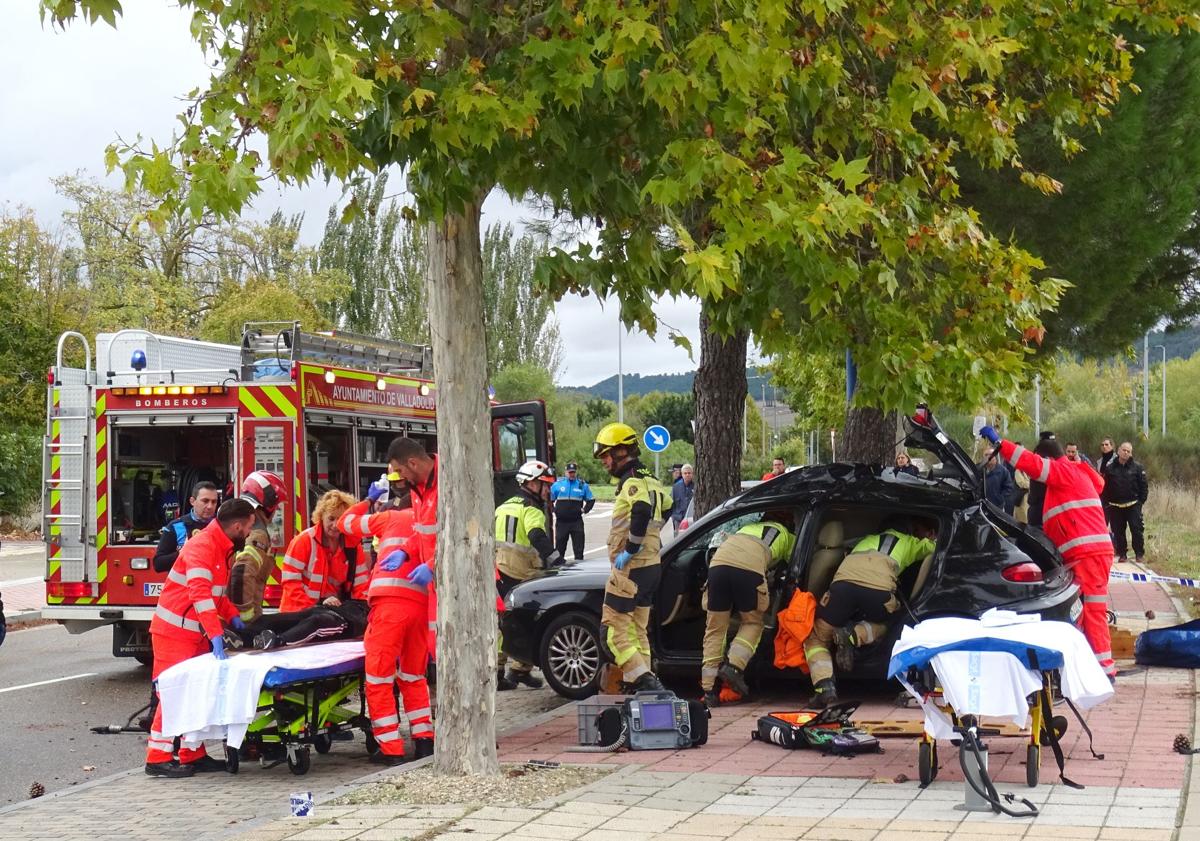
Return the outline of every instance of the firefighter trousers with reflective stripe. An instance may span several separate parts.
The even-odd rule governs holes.
[[[364,641],[366,700],[374,736],[384,754],[404,756],[403,741],[399,732],[399,717],[393,686],[399,681],[399,689],[412,738],[433,738],[429,691],[425,676],[428,663],[427,621],[427,606],[424,600],[384,598],[373,600]]]
[[[152,633],[153,664],[152,669],[152,680],[156,680],[163,671],[181,662],[211,652],[211,644],[199,633],[190,638],[179,638]],[[147,744],[146,763],[164,763],[172,761],[173,737],[162,733],[163,712],[161,702],[156,707]],[[203,742],[182,742],[179,751],[179,761],[184,764],[195,762],[206,756]]]
[[[710,567],[703,607],[707,612],[706,626],[702,647],[703,657],[701,677],[702,688],[707,692],[713,690],[719,668],[726,659],[726,646],[732,614],[736,611],[738,615],[738,629],[733,640],[728,646],[727,658],[730,665],[744,671],[758,646],[764,629],[763,618],[769,604],[768,590],[764,577],[755,571],[720,565]]]
[[[651,670],[651,652],[647,629],[651,605],[661,577],[661,566],[657,563],[633,569],[618,570],[614,567],[606,584],[602,612],[602,625],[607,629],[606,640],[616,664],[622,671],[625,681],[631,683]]]
[[[848,627],[852,630],[854,647],[871,644],[887,632],[890,613],[887,606],[895,600],[892,592],[868,587],[845,581],[834,581],[821,599],[816,611],[816,619],[811,633],[804,646],[806,658],[810,667],[810,676],[813,683],[833,678],[834,672],[832,654],[835,633],[838,628]]]
[[[1100,552],[1094,552],[1077,560],[1071,564],[1075,582],[1082,592],[1082,612],[1079,622],[1080,627],[1106,674],[1113,677],[1117,670],[1112,654],[1111,638],[1107,615],[1108,611],[1108,589],[1109,575],[1113,561],[1112,556],[1106,548]]]

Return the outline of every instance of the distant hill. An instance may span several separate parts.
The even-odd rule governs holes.
[[[1194,323],[1187,327],[1179,330],[1165,332],[1151,332],[1149,339],[1151,350],[1150,356],[1152,360],[1158,358],[1161,351],[1157,351],[1156,345],[1165,345],[1168,359],[1188,359],[1200,349],[1200,323]],[[1140,342],[1136,350],[1140,350]]]
[[[623,384],[625,396],[640,395],[658,391],[672,393],[691,394],[696,371],[687,372],[655,375],[625,374]],[[583,393],[615,402],[618,398],[618,377],[614,375],[590,386],[562,389]],[[759,376],[758,369],[747,368],[747,377]],[[758,392],[759,381],[755,380],[751,383],[753,391]]]

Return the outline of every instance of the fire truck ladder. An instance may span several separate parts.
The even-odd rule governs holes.
[[[404,374],[429,379],[433,376],[432,351],[430,346],[412,344],[396,340],[371,337],[347,331],[336,330],[318,333],[302,331],[298,322],[249,322],[244,325],[242,347],[243,380],[252,379],[254,364],[265,359],[276,359],[283,368],[285,363],[304,361],[357,369],[378,373]]]
[[[59,337],[52,385],[48,392],[47,423],[43,449],[43,535],[48,547],[48,559],[60,563],[62,581],[90,581],[86,522],[91,508],[87,472],[91,465],[91,432],[93,425],[92,387],[94,383],[90,345],[82,334],[71,331]],[[86,364],[83,369],[63,366],[63,352],[66,339],[77,338],[84,346]]]

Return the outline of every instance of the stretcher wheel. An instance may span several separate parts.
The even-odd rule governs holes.
[[[370,729],[364,729],[363,732],[367,753],[372,756],[379,752],[379,744]]]
[[[297,776],[301,776],[305,774],[310,770],[311,762],[311,755],[307,746],[302,746],[289,750],[287,762],[290,771]]]
[[[227,772],[231,774],[238,774],[240,763],[240,755],[238,750],[226,745],[225,748],[225,762]]]
[[[936,742],[929,742],[921,741],[919,745],[919,752],[918,763],[919,779],[922,786],[927,786],[936,778],[938,771],[938,763]]]
[[[332,745],[332,738],[330,734],[326,733],[318,733],[313,738],[313,746],[318,753],[323,755],[330,752]]]
[[[1040,745],[1030,744],[1027,747],[1026,772],[1026,778],[1027,786],[1033,788],[1037,786],[1039,781],[1040,763]]]

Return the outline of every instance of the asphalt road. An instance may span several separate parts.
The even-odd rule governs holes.
[[[0,720],[6,728],[0,742],[0,806],[28,798],[29,786],[37,780],[50,792],[138,766],[144,761],[144,734],[97,735],[88,730],[92,725],[123,724],[131,713],[148,701],[149,669],[140,666],[131,658],[113,658],[111,650],[111,630],[101,629],[72,637],[61,626],[53,625],[10,632],[0,650]]]

